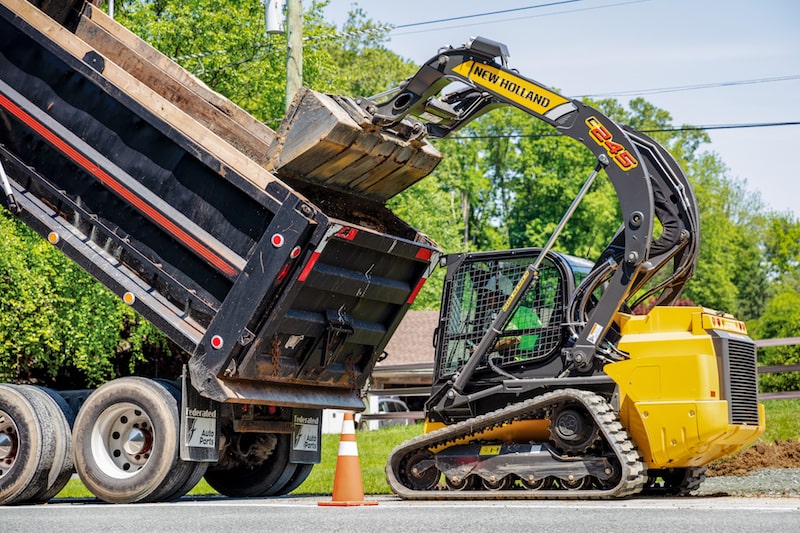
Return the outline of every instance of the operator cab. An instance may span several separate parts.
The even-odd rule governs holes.
[[[510,296],[528,267],[541,253],[540,247],[499,251],[453,254],[446,256],[442,261],[447,267],[438,329],[436,333],[436,384],[445,382],[461,369],[490,325]],[[593,262],[577,257],[549,251],[538,269],[538,282],[533,283],[521,299],[518,307],[505,323],[493,349],[480,364],[476,371],[486,379],[497,378],[499,369],[512,367],[545,368],[545,376],[553,373],[562,366],[559,359],[560,349],[564,343],[566,311],[570,296],[592,269]]]

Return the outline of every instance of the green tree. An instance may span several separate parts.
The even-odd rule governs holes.
[[[451,137],[437,143],[445,155],[445,160],[435,172],[441,183],[460,196],[464,249],[484,250],[543,245],[589,174],[594,164],[591,153],[578,143],[560,136],[548,125],[514,108],[506,107],[484,115]],[[609,240],[615,229],[615,197],[608,190],[611,185],[598,181],[557,243],[556,248],[569,253],[583,255],[605,244],[598,237],[598,227],[604,227]]]
[[[766,257],[771,275],[778,280],[792,276],[800,270],[800,219],[788,213],[773,213],[769,216],[766,226],[766,237],[765,241]]]
[[[765,224],[764,207],[758,195],[747,190],[746,182],[732,179],[725,165],[716,154],[702,149],[710,140],[706,133],[686,125],[675,129],[670,114],[641,98],[631,100],[628,111],[613,100],[604,100],[597,103],[603,110],[618,121],[648,133],[672,154],[686,173],[693,187],[698,206],[700,222],[700,250],[695,274],[686,287],[683,295],[691,301],[705,306],[730,312],[745,320],[749,320],[761,315],[770,293],[768,272],[763,260],[763,229]]]
[[[340,32],[340,37],[333,42],[327,39],[325,49],[330,56],[330,62],[335,68],[335,74],[323,84],[323,80],[312,80],[312,89],[355,97],[368,97],[394,87],[417,70],[416,65],[387,49],[384,44],[387,38],[390,27],[367,18],[363,10],[357,7],[350,12]]]
[[[429,177],[421,181],[394,198],[388,205],[402,219],[410,221],[437,242],[440,248],[450,253],[461,250],[459,223],[459,216],[453,192],[442,187],[436,177]],[[437,269],[425,284],[414,302],[414,308],[430,310],[439,308],[445,269]]]
[[[240,2],[221,0],[131,0],[116,4],[117,20],[166,55],[197,76],[211,88],[232,100],[259,119],[274,126],[279,124],[285,108],[285,35],[265,35],[264,8],[258,0],[244,0]],[[304,47],[304,73],[310,80],[326,69],[324,59],[328,56],[314,48]],[[318,38],[327,31],[332,32],[330,26],[321,25],[318,10],[315,4],[305,15],[308,36]]]
[[[521,155],[518,159],[518,174],[513,211],[510,218],[510,232],[513,246],[543,246],[555,229],[588,177],[596,163],[590,151],[584,146],[571,138],[555,135],[555,130],[543,123],[529,118],[520,138]],[[614,193],[609,181],[600,175],[555,243],[555,249],[567,253],[584,257],[596,257],[610,240],[618,226],[619,211]]]
[[[243,0],[237,3],[226,0],[128,0],[117,8],[119,21],[163,53],[203,80],[208,86],[236,103],[259,119],[274,127],[280,123],[285,107],[285,79],[286,39],[284,35],[265,35],[264,9],[261,0]],[[358,96],[369,96],[395,85],[413,72],[415,66],[383,46],[390,27],[369,20],[360,9],[353,10],[341,31],[323,19],[323,9],[330,2],[326,0],[304,5],[303,84],[321,92]]]
[[[748,320],[760,315],[770,294],[767,266],[763,259],[763,240],[765,219],[760,198],[747,190],[744,182],[733,180],[728,176],[726,168],[716,155],[706,153],[696,158],[687,165],[699,206],[701,229],[701,245],[696,274],[686,289],[686,296],[696,302],[706,306],[730,312]]]
[[[795,337],[800,336],[800,220],[788,213],[769,213],[765,225],[765,256],[774,297],[767,302],[763,313],[758,320],[754,321],[751,334],[761,339]],[[763,348],[759,352],[759,363],[766,365],[790,365],[800,363],[800,345]],[[800,390],[800,372],[763,375],[760,378],[761,389],[765,391]]]
[[[475,229],[477,216],[474,212],[474,206],[478,204],[481,193],[488,189],[489,185],[479,165],[480,158],[478,143],[465,136],[442,140],[435,144],[441,150],[444,158],[435,171],[432,177],[436,179],[442,189],[450,194],[451,199],[450,208],[453,223],[459,228],[461,237],[458,247],[448,250],[452,252],[474,249],[476,240]]]

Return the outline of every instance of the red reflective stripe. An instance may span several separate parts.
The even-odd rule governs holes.
[[[431,257],[433,252],[431,249],[425,248],[419,248],[416,255],[416,258],[422,260],[429,261]]]
[[[407,301],[408,304],[412,304],[423,286],[426,281],[427,278],[421,278],[412,292]]]
[[[358,233],[358,229],[350,227],[344,227],[338,231],[335,235],[336,237],[352,241]]]
[[[183,242],[211,264],[227,275],[232,277],[239,273],[237,269],[149,204],[107,173],[30,115],[8,99],[5,95],[0,94],[0,104],[67,156],[128,202],[133,205],[157,224]]]
[[[313,252],[311,257],[301,272],[298,278],[298,281],[305,281],[313,267],[317,261],[320,255],[320,252],[317,251]]]
[[[290,264],[285,264],[282,268],[278,275],[276,279],[276,283],[281,281],[286,277],[288,273],[290,268]]]

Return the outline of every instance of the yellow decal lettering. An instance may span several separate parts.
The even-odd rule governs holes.
[[[585,122],[589,129],[589,134],[596,143],[604,148],[612,160],[624,171],[630,170],[638,166],[638,162],[634,157],[623,145],[613,141],[612,135],[606,127],[595,117],[591,115]]]
[[[569,102],[569,100],[531,81],[488,64],[480,64],[473,61],[467,61],[455,67],[453,71],[479,86],[487,89],[512,102],[540,115],[544,114],[558,106]]]
[[[511,294],[505,303],[502,309],[505,312],[509,312],[510,304],[514,299],[517,294],[525,282],[526,279],[530,276],[531,272],[528,270],[526,270],[521,277],[517,284],[514,288]]]
[[[486,455],[499,455],[501,450],[501,445],[482,445],[480,449],[479,455],[483,456]]]

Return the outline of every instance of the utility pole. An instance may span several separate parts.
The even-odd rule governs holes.
[[[302,84],[302,71],[303,67],[302,62],[302,5],[301,0],[287,0],[287,51],[286,74],[286,108],[288,112],[292,100]]]
[[[286,81],[286,110],[288,110],[295,95],[302,83],[302,0],[266,0],[265,4],[266,34],[286,34],[287,42]]]

